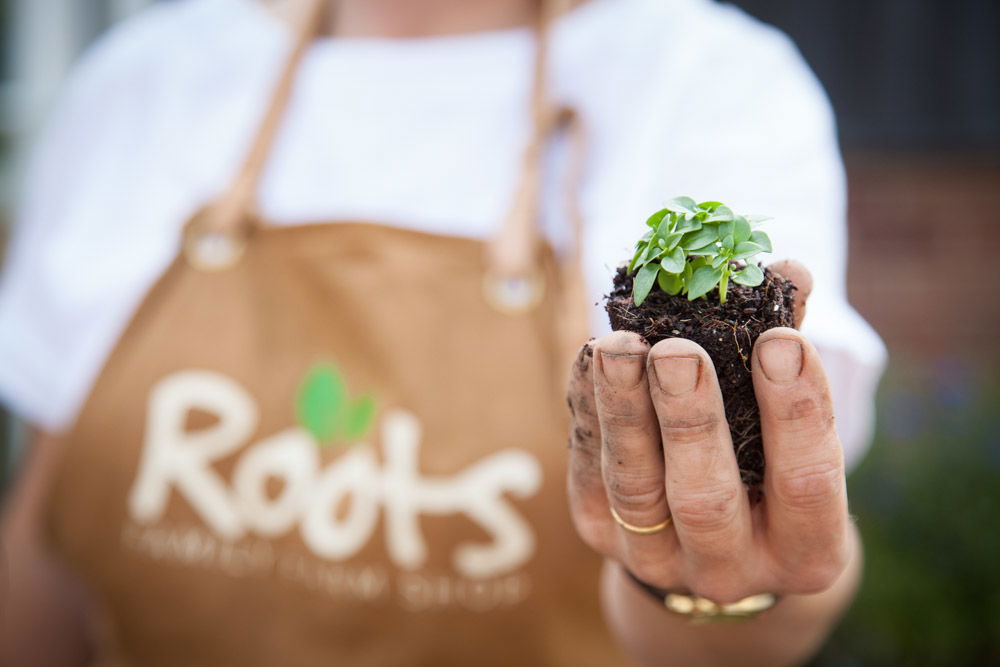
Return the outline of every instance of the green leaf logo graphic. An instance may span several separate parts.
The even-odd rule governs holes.
[[[344,416],[343,423],[343,435],[349,439],[358,439],[367,434],[373,420],[375,412],[375,400],[370,396],[364,395],[353,401]]]
[[[336,367],[328,363],[321,363],[313,366],[300,386],[296,400],[296,413],[299,424],[310,433],[319,445],[327,446],[338,440],[358,440],[366,435],[374,419],[376,406],[373,397],[364,395],[352,400],[349,396],[346,386]]]

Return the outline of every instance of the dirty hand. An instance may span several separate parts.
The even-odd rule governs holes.
[[[713,362],[698,344],[679,338],[663,340],[650,348],[638,334],[617,331],[587,344],[575,364],[568,392],[573,415],[568,494],[576,530],[593,549],[620,563],[646,583],[664,589],[684,589],[717,602],[731,602],[757,593],[796,594],[818,593],[832,585],[850,560],[850,532],[842,451],[835,429],[827,381],[815,348],[796,330],[777,327],[760,335],[752,354],[753,384],[760,410],[766,465],[763,501],[751,507],[739,473]],[[805,268],[791,262],[770,267],[799,285],[795,308],[797,326],[812,282]],[[641,527],[654,526],[672,517],[665,529],[646,535],[627,531],[613,520],[611,508],[627,523]]]

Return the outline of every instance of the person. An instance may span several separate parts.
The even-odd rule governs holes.
[[[620,664],[628,653],[648,664],[788,664],[806,660],[827,634],[858,586],[862,549],[847,512],[844,471],[861,457],[870,435],[873,390],[885,356],[879,339],[845,301],[845,191],[832,113],[823,92],[787,37],[731,7],[706,0],[586,0],[564,10],[528,0],[354,0],[265,3],[254,0],[181,0],[156,5],[108,34],[77,65],[34,156],[0,291],[0,395],[32,427],[32,446],[5,505],[3,534],[9,575],[2,652],[10,664],[151,664]],[[567,425],[565,371],[587,334],[580,308],[600,300],[651,210],[676,193],[726,201],[738,210],[767,213],[776,251],[800,261],[775,267],[796,282],[803,330],[775,329],[762,335],[751,360],[768,459],[764,502],[751,507],[740,484],[710,359],[692,342],[672,338],[653,346],[620,331],[587,342],[568,381],[574,423]],[[762,594],[767,602],[740,623],[692,624],[692,610],[713,616],[729,604]],[[607,331],[600,308],[591,308],[589,332]]]

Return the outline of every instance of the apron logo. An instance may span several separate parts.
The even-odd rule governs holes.
[[[526,563],[535,551],[535,535],[530,525],[506,497],[529,498],[541,488],[542,468],[533,454],[516,448],[498,450],[451,476],[421,476],[419,469],[421,427],[415,416],[401,409],[388,412],[380,421],[381,467],[372,444],[360,442],[324,466],[316,444],[365,432],[374,415],[374,402],[369,399],[348,400],[343,383],[329,365],[312,370],[301,388],[297,407],[301,426],[286,429],[255,443],[247,444],[260,419],[255,401],[238,383],[218,373],[198,370],[179,371],[160,380],[150,392],[142,458],[128,500],[129,515],[137,524],[153,524],[163,518],[173,493],[178,494],[219,538],[232,541],[246,536],[277,537],[297,528],[304,544],[318,557],[342,562],[360,552],[373,535],[382,511],[388,557],[400,568],[414,571],[425,565],[430,551],[420,527],[421,515],[464,515],[482,529],[491,540],[460,543],[450,556],[455,570],[469,579],[501,575]],[[191,410],[205,411],[218,418],[211,426],[191,431],[185,425]],[[239,451],[239,455],[228,483],[212,464]],[[267,489],[274,479],[282,483],[276,496]]]
[[[349,396],[345,385],[338,371],[332,364],[316,364],[308,373],[299,390],[296,401],[296,413],[300,426],[312,435],[318,445],[327,447],[335,441],[357,441],[368,433],[375,415],[375,401],[370,395],[363,395],[353,400]]]

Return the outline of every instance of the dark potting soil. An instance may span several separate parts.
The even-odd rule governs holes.
[[[741,477],[753,500],[759,500],[765,465],[759,414],[751,378],[750,353],[759,335],[771,327],[793,327],[793,295],[796,288],[791,282],[764,269],[764,282],[756,288],[730,283],[725,304],[720,304],[717,289],[692,302],[683,296],[670,296],[655,287],[641,306],[636,307],[631,299],[633,274],[628,274],[625,267],[620,267],[614,279],[613,289],[605,302],[612,329],[633,331],[643,336],[650,345],[670,337],[681,337],[698,343],[712,358],[718,377]]]

